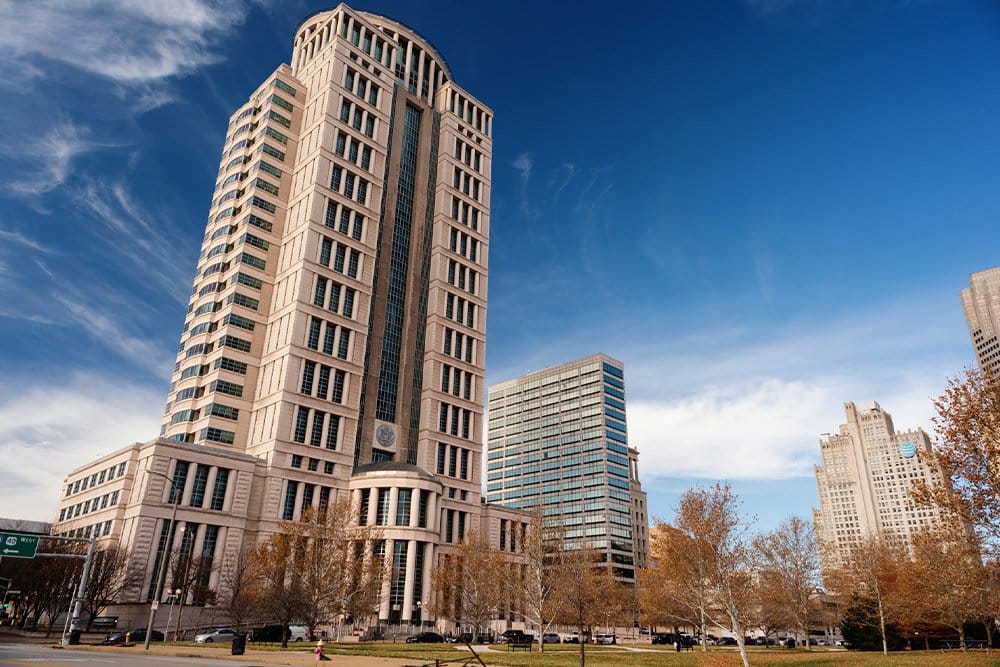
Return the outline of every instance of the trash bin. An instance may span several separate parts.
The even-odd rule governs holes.
[[[231,655],[242,655],[245,653],[246,643],[246,635],[238,635],[240,634],[234,636],[231,644]]]
[[[68,645],[79,645],[80,643],[81,631],[77,629],[72,629],[69,634]]]

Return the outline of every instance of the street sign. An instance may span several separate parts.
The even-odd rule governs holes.
[[[0,532],[0,557],[23,558],[31,559],[35,558],[39,539],[38,535],[27,535],[12,533],[4,533]]]

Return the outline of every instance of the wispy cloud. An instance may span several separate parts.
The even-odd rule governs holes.
[[[5,382],[0,389],[0,459],[19,464],[0,466],[0,485],[4,490],[4,514],[31,520],[51,521],[62,480],[70,470],[95,458],[136,441],[153,438],[157,434],[163,396],[159,388],[127,379],[89,374],[78,374],[65,378],[19,378],[17,382]]]
[[[52,297],[61,307],[72,323],[80,327],[96,341],[113,353],[132,362],[136,367],[145,369],[157,377],[165,377],[173,361],[170,350],[166,349],[156,340],[151,340],[133,330],[129,325],[127,319],[116,316],[111,306],[95,302],[79,291],[68,288],[64,294],[57,294]]]
[[[526,188],[530,180],[533,165],[533,161],[528,153],[520,153],[511,164],[519,174],[521,183],[522,190]]]
[[[130,262],[140,271],[154,280],[179,303],[186,303],[188,294],[185,287],[190,281],[190,263],[192,258],[187,255],[187,249],[174,240],[183,237],[169,216],[152,214],[132,198],[125,184],[90,180],[76,193],[84,211],[100,223],[102,228],[94,229],[95,233],[101,234],[105,242],[115,249],[120,258]]]
[[[144,83],[186,74],[198,67],[217,61],[216,40],[229,29],[243,21],[248,5],[236,0],[174,0],[170,2],[143,0],[35,0],[26,3],[0,2],[0,24],[11,27],[0,34],[0,59],[16,64],[27,63],[36,67],[39,61],[51,61],[127,83]]]
[[[6,243],[13,244],[28,248],[44,254],[51,254],[53,251],[49,248],[19,232],[11,231],[0,229],[0,239]]]
[[[7,191],[17,196],[38,197],[64,184],[70,173],[71,164],[76,157],[100,146],[91,140],[89,127],[64,119],[47,130],[38,140],[20,147],[17,158],[32,163],[25,177],[11,181],[6,186]]]

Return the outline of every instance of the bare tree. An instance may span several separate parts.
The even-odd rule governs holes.
[[[656,518],[651,534],[650,544],[653,567],[642,580],[645,598],[655,597],[664,620],[672,620],[674,625],[688,624],[699,629],[702,639],[702,650],[707,651],[707,628],[712,619],[716,597],[712,584],[714,567],[710,551],[705,549],[689,534],[680,528]]]
[[[785,610],[785,615],[803,635],[808,650],[810,624],[816,612],[815,593],[820,583],[818,549],[812,523],[796,516],[791,516],[783,521],[774,531],[760,536],[753,543],[761,562],[762,580],[767,583],[768,601],[775,602]]]
[[[302,580],[296,571],[296,551],[299,547],[294,537],[284,532],[271,534],[268,539],[253,550],[251,557],[253,586],[260,600],[260,608],[263,614],[286,626],[306,612],[307,603]],[[287,648],[288,632],[282,632],[282,647]]]
[[[522,543],[522,556],[524,560],[524,575],[520,579],[516,597],[524,610],[525,618],[538,629],[541,636],[551,628],[556,612],[553,600],[556,581],[553,568],[563,547],[562,530],[558,527],[545,527],[541,512],[533,513]],[[545,651],[545,641],[540,643],[541,652]]]
[[[141,577],[133,571],[129,570],[129,559],[126,550],[116,544],[95,550],[81,606],[88,616],[86,630],[90,631],[94,618],[98,616],[104,608],[112,604],[123,601],[125,593],[141,583]]]
[[[338,617],[358,617],[371,612],[378,602],[384,577],[384,563],[366,547],[382,538],[382,530],[374,526],[358,526],[354,524],[351,502],[346,496],[319,511],[306,511],[298,521],[285,524],[284,531],[295,542],[294,559],[294,575],[299,579],[302,602],[302,618],[306,624],[311,637],[319,624],[331,621]]]
[[[613,599],[620,586],[613,575],[603,564],[603,553],[595,550],[569,548],[561,551],[552,570],[554,577],[552,596],[555,620],[560,623],[577,628],[579,641],[579,666],[584,667],[586,662],[585,635],[590,628],[603,622],[613,607]]]
[[[439,616],[472,625],[474,638],[478,639],[480,630],[489,620],[497,615],[510,597],[510,562],[506,555],[490,546],[485,536],[472,531],[451,554],[443,555],[436,564],[432,572],[432,585],[435,595],[430,611]]]
[[[873,534],[854,546],[841,566],[827,575],[832,589],[842,594],[852,592],[872,600],[884,654],[888,655],[887,625],[902,617],[906,603],[901,594],[902,572],[908,561],[907,554],[895,540],[882,538]]]
[[[219,580],[219,592],[217,600],[219,606],[227,611],[236,631],[239,632],[244,625],[256,617],[260,602],[253,580],[253,568],[251,552],[241,550],[226,557],[221,568]]]
[[[680,572],[676,593],[683,604],[691,610],[701,631],[703,650],[707,651],[707,624],[709,620],[721,625],[728,625],[735,635],[742,662],[745,667],[749,664],[744,641],[745,631],[751,622],[754,605],[751,551],[747,536],[748,522],[740,515],[738,499],[729,484],[717,483],[710,487],[689,489],[680,496],[673,526],[663,524],[657,527],[661,541],[660,550],[666,562]]]
[[[914,483],[913,495],[920,502],[945,508],[955,513],[976,529],[982,547],[996,558],[1000,553],[1000,449],[1000,381],[970,368],[962,376],[950,379],[944,394],[934,401],[937,416],[933,419],[936,436],[934,456],[943,473],[943,482],[930,486],[921,480]]]
[[[922,620],[947,628],[957,633],[960,646],[965,649],[964,624],[987,616],[989,604],[987,586],[988,579],[977,549],[973,548],[966,531],[959,527],[953,526],[923,531],[912,536],[914,560],[907,568],[902,579],[906,584],[901,592],[909,609],[919,611]]]

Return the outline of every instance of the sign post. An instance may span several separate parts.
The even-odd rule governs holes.
[[[35,558],[40,535],[28,535],[13,533],[0,532],[0,557],[22,558],[31,559]]]

